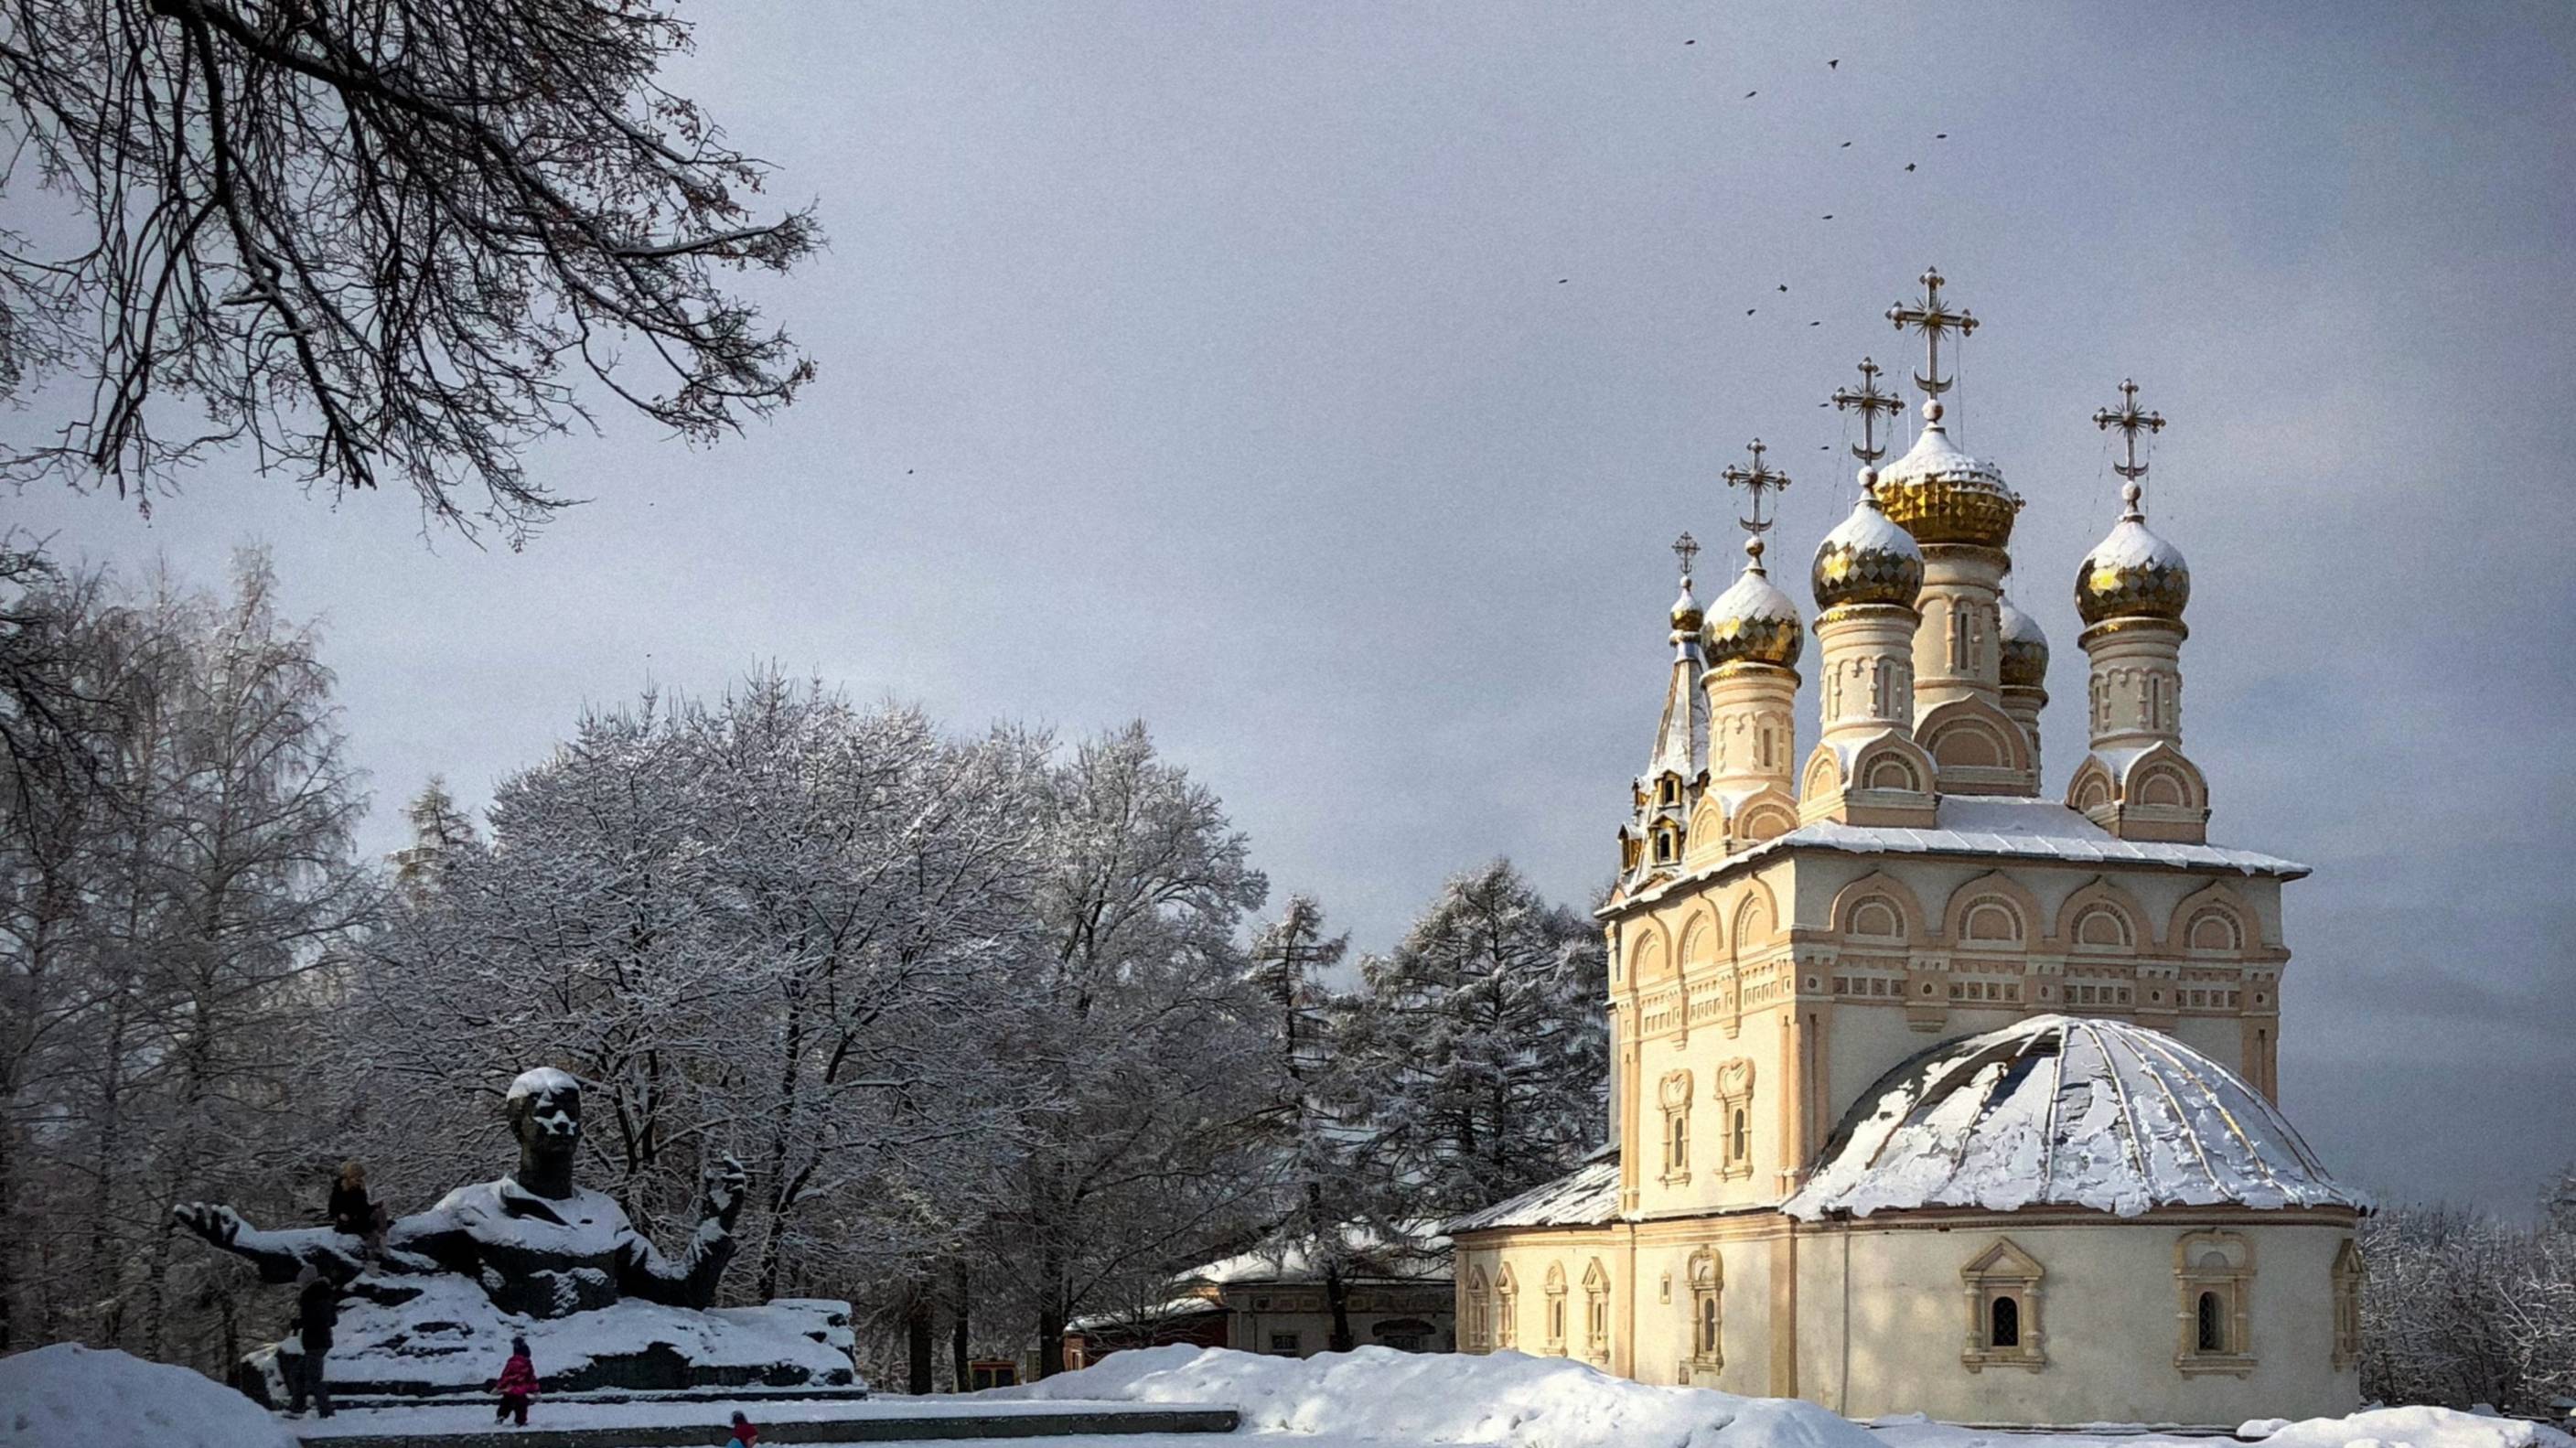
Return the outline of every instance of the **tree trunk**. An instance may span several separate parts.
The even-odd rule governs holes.
[[[962,1393],[971,1390],[971,1340],[970,1336],[971,1282],[970,1270],[962,1259],[954,1267],[951,1337],[952,1391]],[[0,1329],[5,1329],[5,1318],[0,1318]]]
[[[907,1288],[906,1325],[908,1364],[907,1391],[914,1395],[927,1395],[933,1391],[933,1297],[925,1285],[916,1283]]]
[[[1037,1375],[1042,1380],[1065,1372],[1064,1341],[1067,1314],[1061,1307],[1048,1303],[1039,1308],[1037,1325],[1039,1337]]]
[[[1328,1347],[1333,1352],[1349,1352],[1355,1345],[1348,1309],[1348,1285],[1337,1263],[1327,1265],[1325,1281],[1326,1297],[1331,1316]]]
[[[793,1205],[788,1163],[800,1094],[804,1027],[804,1004],[801,991],[791,984],[786,994],[786,1023],[778,1085],[780,1099],[768,1148],[765,1174],[770,1182],[770,1207],[757,1284],[760,1301],[775,1300],[781,1268],[786,1215]]]
[[[6,1354],[14,1347],[13,1306],[17,1291],[18,1245],[22,1239],[16,1230],[13,1218],[15,1155],[12,1150],[14,1127],[12,1120],[0,1119],[0,1354]],[[0,1095],[0,1103],[14,1103],[15,1092],[14,1088]]]
[[[1038,1293],[1037,1328],[1039,1338],[1037,1376],[1042,1379],[1057,1375],[1065,1371],[1064,1338],[1068,1319],[1066,1268],[1058,1251],[1051,1247],[1041,1253]]]

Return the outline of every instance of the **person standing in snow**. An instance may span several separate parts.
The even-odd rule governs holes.
[[[297,1327],[302,1353],[284,1362],[290,1398],[288,1415],[301,1416],[309,1396],[322,1419],[333,1415],[325,1373],[325,1360],[332,1343],[340,1293],[327,1277],[308,1262],[297,1275]]]
[[[511,1357],[507,1360],[496,1384],[500,1396],[495,1422],[514,1417],[516,1426],[526,1427],[529,1404],[538,1391],[538,1378],[534,1371],[528,1346],[523,1337],[513,1337]]]
[[[334,1230],[352,1236],[365,1237],[372,1228],[374,1211],[366,1188],[364,1166],[354,1159],[340,1165],[328,1197],[328,1217]]]
[[[756,1425],[752,1424],[743,1411],[736,1409],[731,1414],[731,1433],[726,1448],[756,1448],[759,1434]]]

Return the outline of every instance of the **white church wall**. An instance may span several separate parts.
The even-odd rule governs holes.
[[[2257,1416],[2319,1417],[2351,1411],[2359,1399],[2356,1375],[2333,1364],[2331,1267],[2350,1226],[2336,1221],[2242,1218],[2224,1227],[2250,1244],[2254,1271],[2244,1285],[2250,1340],[2244,1371],[2185,1372],[2176,1362],[2188,1311],[2176,1268],[2176,1247],[2193,1223],[2158,1219],[2052,1225],[1999,1217],[1949,1227],[1873,1228],[1865,1221],[1798,1240],[1801,1395],[1852,1417],[1919,1411],[1950,1421],[2057,1424],[2103,1421],[2231,1425]],[[2035,1327],[2045,1362],[2036,1368],[1992,1364],[1973,1371],[1961,1360],[1972,1330],[1963,1267],[2006,1237],[2045,1272],[2025,1332]]]

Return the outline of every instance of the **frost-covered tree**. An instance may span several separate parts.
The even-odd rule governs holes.
[[[2525,1225],[2472,1209],[2415,1205],[2389,1206],[2365,1220],[2360,1238],[2365,1262],[2361,1375],[2364,1395],[2383,1401],[2469,1407],[2484,1403],[2514,1414],[2553,1415],[2553,1404],[2576,1396],[2576,1224],[2554,1210],[2560,1199],[2555,1192],[2544,1196],[2538,1221]]]
[[[1362,962],[1363,985],[1345,1041],[1373,1110],[1372,1149],[1382,1168],[1405,1184],[1422,1216],[1450,1216],[1481,1206],[1564,1173],[1602,1140],[1606,1037],[1601,1004],[1606,987],[1601,937],[1581,916],[1543,900],[1506,860],[1452,879],[1391,953]]]
[[[21,613],[39,618],[84,714],[78,743],[0,802],[0,977],[9,999],[0,1058],[0,1207],[14,1228],[0,1242],[2,1330],[93,1341],[205,1358],[236,1334],[238,1298],[174,1241],[166,1204],[182,1197],[219,1196],[279,1207],[313,1144],[312,1106],[327,1099],[320,1023],[346,943],[373,918],[378,893],[350,838],[365,801],[344,758],[330,682],[311,631],[280,616],[265,559],[245,553],[226,596],[190,590],[165,577],[136,590],[99,575],[58,581]]]
[[[1198,1254],[1238,1238],[1269,1192],[1260,1126],[1277,1099],[1269,1079],[1276,1062],[1264,1001],[1250,984],[1237,932],[1244,913],[1259,906],[1267,887],[1214,794],[1158,755],[1141,724],[1078,745],[1036,781],[1042,864],[1034,895],[1036,934],[1013,983],[1022,1004],[997,1047],[998,1068],[1013,1074],[1034,1098],[985,1249],[1034,1317],[1041,1375],[1061,1371],[1065,1325],[1087,1304],[1118,1300],[1125,1285],[1166,1275]]]
[[[1354,1273],[1370,1268],[1370,1250],[1395,1236],[1385,1178],[1364,1151],[1367,1107],[1343,1039],[1350,1008],[1329,978],[1347,955],[1348,934],[1327,935],[1322,908],[1311,896],[1297,895],[1255,936],[1252,982],[1269,1004],[1277,1054],[1276,1101],[1267,1125],[1276,1143],[1279,1183],[1283,1198],[1279,1219],[1260,1248],[1284,1262],[1293,1257],[1322,1275],[1330,1320],[1328,1349],[1347,1352],[1356,1343],[1349,1324],[1348,1284]]]
[[[384,934],[366,982],[366,1026],[351,1044],[386,1061],[377,1076],[443,1126],[443,1150],[408,1153],[396,1189],[424,1192],[490,1168],[489,1119],[470,1104],[531,1063],[557,1063],[590,1083],[596,1127],[585,1135],[604,1185],[645,1226],[686,1205],[709,1158],[736,1154],[752,1168],[752,1203],[739,1226],[749,1257],[730,1290],[755,1297],[859,1284],[956,1242],[1015,1118],[1011,1084],[989,1069],[984,1051],[1001,979],[1022,950],[1031,859],[1027,750],[1012,739],[950,742],[912,709],[858,709],[833,692],[764,672],[712,706],[646,699],[584,719],[573,741],[495,791],[489,843],[449,846],[438,889],[409,899]]]
[[[434,776],[406,808],[405,817],[412,833],[412,843],[392,856],[395,887],[415,897],[438,890],[452,861],[479,841],[470,817],[457,805],[442,776]]]

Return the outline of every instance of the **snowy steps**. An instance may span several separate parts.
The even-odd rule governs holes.
[[[763,1444],[890,1443],[977,1439],[1234,1432],[1240,1416],[1231,1406],[1072,1405],[1035,1411],[1014,1404],[1015,1411],[911,1413],[887,1411],[884,1399],[845,1412],[759,1419]],[[383,1413],[359,1432],[346,1423],[294,1423],[306,1448],[703,1448],[716,1448],[725,1441],[724,1414],[692,1415],[686,1422],[596,1424],[550,1427],[535,1423],[525,1428],[484,1425],[459,1429],[446,1423],[403,1427],[398,1413]]]

